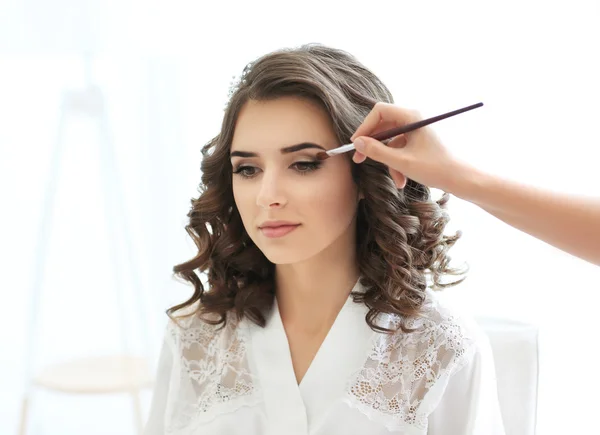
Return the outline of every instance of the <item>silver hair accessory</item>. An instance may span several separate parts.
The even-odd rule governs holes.
[[[240,76],[232,76],[230,83],[227,100],[224,110],[226,110],[233,95],[237,92],[241,85],[247,84],[246,77],[250,71],[253,65],[253,62],[249,62],[244,68]]]

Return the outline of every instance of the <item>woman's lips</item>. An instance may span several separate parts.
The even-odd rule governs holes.
[[[300,225],[298,224],[294,225],[269,226],[260,228],[261,232],[267,237],[271,238],[275,238],[282,237],[288,234],[297,228]]]

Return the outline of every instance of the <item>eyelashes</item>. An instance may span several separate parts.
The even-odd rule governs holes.
[[[289,166],[296,172],[301,175],[306,175],[317,170],[322,166],[323,162],[319,161],[307,161],[303,162],[297,162]],[[252,178],[258,175],[259,168],[252,166],[242,164],[233,168],[233,173],[240,176],[244,178]]]

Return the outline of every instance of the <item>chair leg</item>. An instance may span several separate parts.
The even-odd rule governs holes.
[[[139,394],[139,390],[135,390],[131,392],[131,396],[133,401],[133,408],[134,414],[135,426],[139,435],[142,435],[143,431],[143,419],[142,414],[141,403]]]
[[[26,435],[27,429],[27,425],[29,409],[29,395],[25,394],[22,401],[21,409],[21,413],[19,423],[18,435]]]

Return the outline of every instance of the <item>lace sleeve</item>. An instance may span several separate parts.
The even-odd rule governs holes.
[[[504,435],[504,430],[497,393],[494,360],[489,342],[482,332],[475,342],[470,356],[449,379],[440,400],[435,409],[429,416],[428,435],[456,434],[473,435]]]
[[[451,380],[458,372],[469,373],[474,370],[473,376],[477,375],[480,366],[471,365],[479,345],[477,333],[461,319],[435,306],[428,319],[416,319],[410,326],[418,331],[406,334],[401,332],[391,335],[381,334],[363,366],[349,386],[346,402],[371,419],[382,424],[392,431],[415,429],[422,431],[428,429],[428,416],[442,403],[464,403],[471,400],[478,400],[478,391],[469,391],[468,385],[462,385],[462,390],[450,392],[448,388]],[[398,326],[399,319],[390,315],[388,327]],[[452,415],[444,415],[440,414],[441,428]],[[461,388],[461,379],[451,383],[454,388]],[[439,433],[469,433],[461,432],[443,431]],[[484,368],[489,369],[487,360]]]
[[[235,318],[229,319],[226,326],[222,328],[209,324],[195,315],[170,323],[165,337],[172,356],[170,373],[165,372],[165,376],[170,376],[167,387],[162,387],[166,402],[158,400],[156,412],[161,413],[164,409],[164,419],[160,420],[158,415],[154,416],[160,427],[165,426],[163,434],[198,433],[200,427],[223,414],[233,412],[243,406],[251,406],[262,400],[257,388],[256,381],[249,368],[246,355],[247,337]]]

